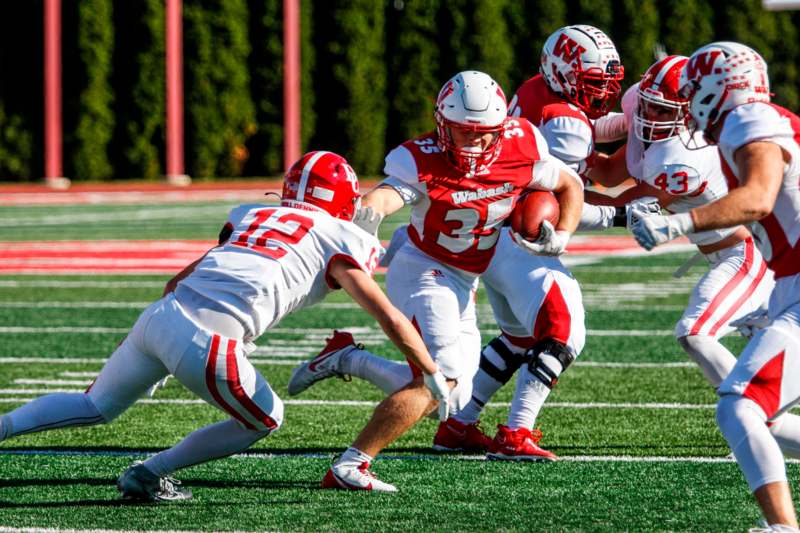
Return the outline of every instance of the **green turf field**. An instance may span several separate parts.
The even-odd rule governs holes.
[[[348,446],[382,394],[364,382],[323,381],[295,400],[284,393],[292,366],[317,352],[332,328],[350,329],[374,351],[391,358],[400,357],[366,314],[352,306],[345,294],[334,293],[320,306],[286,318],[276,332],[262,336],[252,361],[287,402],[284,428],[256,445],[249,454],[188,469],[176,475],[196,493],[193,501],[166,505],[131,505],[118,501],[113,480],[133,460],[169,446],[199,426],[224,418],[220,412],[197,401],[175,380],[107,426],[29,435],[0,443],[0,532],[30,528],[131,530],[304,531],[744,531],[755,524],[760,514],[714,423],[715,396],[672,338],[671,330],[702,267],[695,267],[685,279],[673,280],[670,273],[689,256],[685,253],[635,258],[612,258],[572,269],[584,289],[589,335],[581,358],[561,379],[537,423],[544,433],[542,445],[564,458],[554,464],[512,464],[481,461],[481,457],[437,454],[429,448],[437,423],[426,419],[377,459],[374,472],[401,489],[395,496],[318,490],[317,486],[334,455]],[[168,276],[42,275],[0,275],[0,413],[48,391],[83,391],[143,308],[158,296]],[[178,204],[166,206],[89,206],[8,208],[0,217],[0,240],[152,238],[214,239],[229,207],[223,204]],[[505,421],[512,383],[501,390],[484,413],[483,426],[491,435],[496,424]],[[479,294],[480,328],[486,342],[496,334],[484,294]],[[745,343],[736,336],[725,341],[736,353]],[[381,235],[387,239],[394,222],[388,221]],[[798,465],[789,465],[790,478],[797,479]]]

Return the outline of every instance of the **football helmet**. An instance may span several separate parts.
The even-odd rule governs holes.
[[[621,64],[619,55],[611,39],[599,29],[589,25],[574,25],[561,28],[549,36],[543,47],[540,63],[540,71],[550,89],[581,109],[589,118],[596,119],[606,114],[614,107],[621,93],[620,81],[624,78],[624,70]]]
[[[684,56],[668,56],[652,65],[646,72],[639,84],[638,91],[638,105],[633,118],[634,124],[634,132],[638,139],[645,142],[658,142],[677,136],[685,127],[685,117],[688,111],[688,100],[683,99],[679,96],[680,84],[680,77],[688,58]]]
[[[499,156],[507,114],[507,104],[505,96],[499,85],[487,74],[476,71],[465,71],[457,74],[445,83],[438,95],[434,114],[437,126],[437,143],[439,148],[457,169],[473,174],[481,165],[488,166]],[[479,146],[460,146],[454,141],[453,130],[469,134],[492,134],[493,138],[486,148]]]
[[[756,51],[743,44],[734,42],[716,42],[702,47],[693,53],[686,64],[681,77],[680,96],[689,101],[689,116],[687,121],[691,130],[697,129],[706,132],[712,129],[723,114],[736,106],[747,103],[770,101],[769,84],[766,62]]]
[[[359,183],[355,172],[343,157],[329,151],[313,151],[304,155],[289,168],[284,177],[281,205],[306,209],[312,206],[324,210],[334,217],[351,221],[360,203]]]

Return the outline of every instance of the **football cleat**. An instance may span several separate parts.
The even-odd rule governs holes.
[[[538,442],[542,439],[542,432],[537,429],[531,431],[525,428],[512,429],[499,423],[497,433],[491,444],[487,458],[494,460],[531,461],[554,461],[558,459],[556,455],[538,446]]]
[[[336,375],[346,381],[350,381],[350,376],[341,372],[339,368],[342,355],[354,349],[364,349],[363,345],[357,344],[351,333],[334,330],[333,336],[327,340],[327,344],[318,355],[311,360],[303,363],[293,370],[288,385],[288,392],[290,396],[298,395],[317,382]]]
[[[321,488],[328,489],[359,490],[385,492],[397,492],[397,487],[379,480],[369,469],[369,463],[363,462],[360,466],[356,467],[348,464],[344,465],[338,465],[334,464],[327,472],[321,483]]]
[[[434,437],[433,446],[434,450],[446,451],[487,452],[493,440],[487,436],[479,427],[479,421],[469,424],[463,423],[451,417],[445,421],[440,423],[437,431]]]
[[[122,473],[117,481],[117,487],[124,499],[154,502],[165,501],[178,501],[192,499],[192,492],[180,486],[181,482],[170,477],[160,477],[146,468],[142,462],[137,461]]]

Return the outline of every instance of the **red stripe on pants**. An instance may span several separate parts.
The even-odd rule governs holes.
[[[219,392],[216,382],[216,370],[218,351],[221,340],[220,335],[213,335],[208,357],[206,369],[206,384],[212,396],[219,405],[230,415],[244,425],[247,429],[256,430],[255,426],[251,423],[226,402]]]
[[[263,424],[268,430],[273,430],[277,427],[277,423],[255,403],[252,400],[247,394],[241,385],[235,351],[237,342],[234,338],[228,341],[226,358],[227,368],[228,387],[231,393],[234,397],[249,413]]]
[[[554,280],[538,312],[533,329],[533,334],[536,340],[540,341],[544,339],[552,339],[567,345],[571,330],[571,316],[568,307],[558,284]]]
[[[745,261],[735,275],[725,284],[720,292],[716,295],[707,309],[702,314],[690,331],[689,335],[698,335],[701,329],[716,311],[727,297],[746,276],[753,264],[754,247],[752,237],[745,239]]]
[[[778,410],[780,406],[780,397],[782,376],[785,351],[782,351],[767,362],[757,373],[748,385],[743,394],[743,396],[752,400],[760,406],[766,414],[767,418],[771,418]]]

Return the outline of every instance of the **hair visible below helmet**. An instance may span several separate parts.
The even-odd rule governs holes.
[[[766,62],[756,51],[743,44],[734,42],[716,42],[702,47],[693,53],[682,72],[680,95],[689,101],[689,111],[692,123],[690,129],[711,130],[724,113],[735,107],[746,103],[770,101],[769,84]]]
[[[624,70],[621,64],[619,55],[611,39],[602,31],[590,25],[573,25],[561,28],[549,36],[544,45],[541,56],[540,72],[551,89],[582,110],[590,118],[599,118],[612,110],[621,94],[620,82],[624,77]]]
[[[503,132],[507,115],[507,104],[505,96],[499,85],[487,74],[476,71],[465,71],[459,73],[445,83],[438,95],[434,114],[437,126],[437,144],[457,169],[473,174],[481,165],[489,166],[500,153]],[[485,149],[475,151],[467,147],[457,146],[452,135],[453,129],[468,133],[484,134],[489,133],[495,135],[492,141]]]
[[[284,177],[283,191],[281,205],[306,209],[312,206],[324,210],[334,217],[346,220],[352,220],[360,200],[359,185],[357,175],[344,158],[332,152],[324,151],[313,151],[304,155],[289,168]]]
[[[688,100],[679,97],[681,75],[688,58],[684,56],[668,56],[649,67],[639,84],[638,93],[637,111],[634,115],[634,131],[638,139],[645,142],[657,142],[669,139],[679,134],[685,127],[685,117],[688,111]],[[671,114],[670,120],[655,120],[648,118],[653,111],[661,111],[664,115]]]

